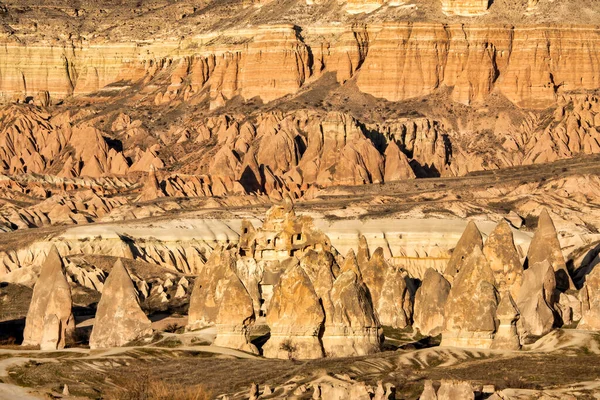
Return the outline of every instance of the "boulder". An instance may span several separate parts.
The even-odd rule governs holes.
[[[547,260],[531,265],[524,271],[523,278],[523,282],[516,301],[517,308],[520,313],[520,317],[517,326],[520,338],[522,344],[528,343],[536,338],[544,335],[550,332],[554,324],[554,314],[553,309],[554,301],[553,294],[556,287],[555,273],[553,268]]]
[[[280,358],[311,359],[320,358],[324,356],[319,337],[325,316],[317,295],[309,278],[297,261],[289,267],[280,278],[279,282],[274,289],[267,313],[267,323],[271,331],[271,336],[264,346],[263,351],[264,356],[270,358]]]
[[[600,331],[600,267],[596,266],[587,277],[584,285],[580,292],[580,296],[582,305],[581,319],[577,327],[580,329]]]
[[[428,268],[424,275],[422,283],[415,295],[413,319],[413,327],[419,331],[422,335],[433,336],[440,334],[443,328],[444,318],[444,309],[447,298],[451,288],[450,284],[442,275],[432,268]]]
[[[502,293],[501,299],[496,312],[496,317],[499,321],[499,325],[493,340],[491,348],[495,349],[518,350],[521,348],[520,340],[517,330],[517,322],[519,318],[519,313],[513,300],[510,291],[507,290]]]
[[[497,286],[499,291],[510,290],[512,296],[517,297],[522,280],[523,270],[517,250],[514,244],[513,235],[511,228],[505,221],[500,221],[489,236],[483,248],[483,252],[493,272]]]
[[[221,301],[221,305],[216,319],[217,335],[213,344],[217,346],[232,348],[256,354],[259,354],[258,349],[250,341],[250,329],[255,321],[255,315],[253,301],[247,290],[237,276],[232,272],[227,284],[222,285],[225,290]]]
[[[112,268],[104,285],[102,296],[98,305],[89,344],[91,349],[115,347],[122,346],[132,341],[152,334],[151,322],[141,309],[137,292],[129,273],[119,259]]]
[[[474,248],[478,248],[480,251],[483,247],[483,240],[480,232],[476,225],[473,221],[469,221],[462,235],[452,253],[450,260],[449,260],[445,270],[445,274],[454,277],[460,270],[464,264],[467,257],[472,253]]]
[[[546,261],[551,265],[556,275],[556,285],[557,289],[564,291],[575,288],[567,269],[555,226],[548,212],[545,208],[541,213],[538,220],[538,224],[528,250],[527,258],[529,266]]]
[[[498,299],[494,281],[494,275],[480,249],[475,247],[456,276],[449,292],[444,311],[444,329],[442,333],[442,345],[447,346],[485,348],[489,348],[492,343],[493,336],[496,330],[495,318]]]
[[[40,345],[41,350],[54,350],[64,348],[66,340],[74,332],[75,324],[72,312],[72,305],[71,290],[65,275],[63,262],[54,244],[50,250],[42,266],[39,277],[34,287],[31,301],[27,315],[22,345],[27,346]]]
[[[380,325],[374,312],[372,304],[367,292],[366,287],[353,270],[347,270],[338,276],[333,285],[331,292],[331,299],[333,306],[333,313],[325,322],[325,328],[322,339],[323,347],[327,356],[334,357],[342,357],[371,354],[380,351],[380,337],[379,333]]]

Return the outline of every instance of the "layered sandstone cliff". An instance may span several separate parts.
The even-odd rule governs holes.
[[[197,35],[180,40],[114,42],[22,43],[5,37],[0,60],[0,99],[4,102],[34,98],[43,103],[75,94],[91,93],[99,90],[120,92],[135,82],[148,82],[154,78],[171,79],[168,88],[153,94],[158,104],[171,101],[179,95],[188,97],[204,90],[210,92],[211,108],[219,107],[236,95],[248,100],[257,96],[267,102],[295,93],[309,81],[327,72],[337,73],[340,83],[357,74],[358,88],[365,93],[394,102],[430,94],[444,87],[451,87],[453,100],[466,104],[483,101],[494,89],[521,107],[542,108],[555,103],[558,95],[572,91],[596,89],[600,82],[598,48],[599,30],[592,26],[567,26],[547,27],[539,25],[510,26],[477,24],[468,25],[416,22],[390,22],[363,26],[300,27],[292,25],[274,25]]]

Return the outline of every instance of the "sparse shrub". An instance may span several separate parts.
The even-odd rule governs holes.
[[[179,324],[175,323],[171,323],[166,326],[165,331],[166,332],[172,333],[176,333],[182,328]]]
[[[281,351],[286,351],[288,354],[288,359],[293,361],[294,357],[294,353],[296,352],[297,348],[292,343],[289,339],[284,341],[283,341],[280,346]]]
[[[204,400],[208,400],[212,397],[210,392],[204,386],[200,385],[184,387],[178,384],[168,382],[150,377],[147,373],[132,379],[124,379],[120,388],[112,390],[104,397],[108,400]]]

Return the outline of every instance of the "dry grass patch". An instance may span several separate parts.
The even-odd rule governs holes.
[[[212,398],[212,393],[206,389],[203,385],[198,385],[183,387],[179,384],[159,380],[151,379],[148,374],[144,374],[136,379],[126,379],[119,383],[121,388],[107,391],[105,398],[108,400],[170,400],[174,399],[181,400],[208,400]]]

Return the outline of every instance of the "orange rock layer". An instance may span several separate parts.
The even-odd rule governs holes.
[[[0,50],[0,103],[33,97],[42,103],[74,94],[84,94],[102,90],[119,90],[131,83],[146,80],[168,69],[172,72],[170,89],[156,97],[157,105],[170,100],[186,81],[192,82],[191,93],[208,90],[213,109],[238,95],[245,99],[256,97],[268,102],[296,92],[309,81],[327,72],[335,72],[340,84],[355,76],[360,90],[376,97],[399,101],[429,94],[442,87],[450,87],[455,101],[467,104],[480,101],[493,91],[498,91],[520,107],[543,108],[554,103],[558,95],[572,91],[596,89],[600,84],[600,29],[596,27],[572,26],[547,27],[541,26],[516,27],[425,23],[389,23],[384,25],[356,27],[310,27],[302,30],[292,25],[279,25],[200,36],[172,42],[46,44],[26,45],[6,40]]]

